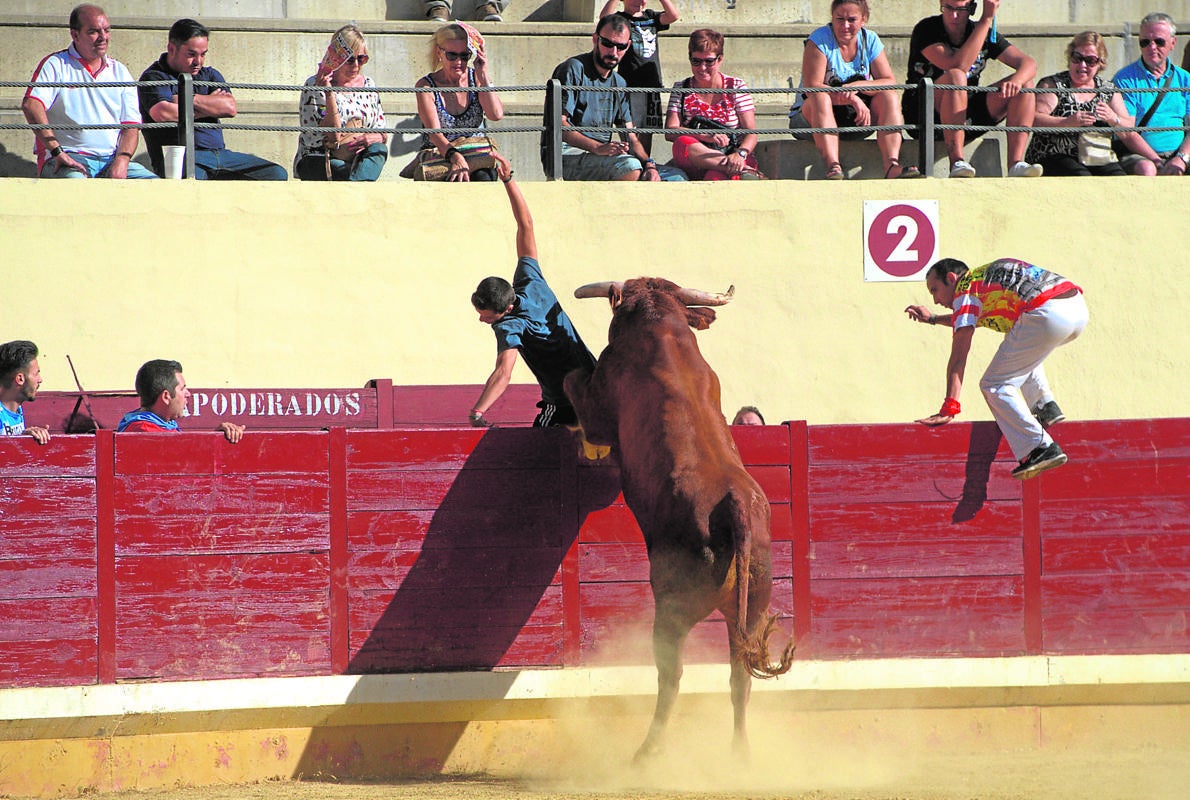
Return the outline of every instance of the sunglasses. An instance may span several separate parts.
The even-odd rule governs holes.
[[[452,61],[458,61],[467,62],[472,58],[473,54],[470,49],[462,51],[452,51],[442,48],[442,52],[445,59]]]
[[[698,66],[711,67],[720,60],[720,56],[714,56],[716,57],[702,59],[692,57],[689,59],[692,66],[696,67]]]
[[[1102,63],[1102,59],[1096,55],[1084,55],[1074,51],[1071,55],[1070,60],[1073,63],[1081,63],[1091,67],[1097,66]]]
[[[613,49],[619,52],[625,52],[630,46],[632,42],[626,42],[622,43],[614,41],[600,35],[598,38],[600,45],[606,48]]]
[[[1159,48],[1163,48],[1166,46],[1167,40],[1163,38],[1154,38],[1150,39],[1146,38],[1141,38],[1138,43],[1142,49],[1147,48],[1152,44],[1154,44]]]
[[[370,58],[368,54],[359,54],[357,55],[350,56],[344,60],[344,64],[357,64],[360,66],[366,65]]]

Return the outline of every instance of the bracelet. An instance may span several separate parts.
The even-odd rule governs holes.
[[[444,155],[444,159],[450,159],[454,155],[462,155],[460,151],[455,148],[456,147],[450,146]]]
[[[932,325],[936,325],[938,316],[935,314],[931,314],[928,320],[928,324]]]
[[[133,154],[128,152],[122,151],[116,153],[116,157],[122,156],[126,157],[131,160],[133,158]]]
[[[503,178],[501,179],[504,184],[508,184],[512,179],[512,178],[515,173],[513,170],[510,170],[507,178]]]
[[[944,401],[939,412],[939,416],[957,417],[961,411],[960,402],[956,399],[948,397]]]

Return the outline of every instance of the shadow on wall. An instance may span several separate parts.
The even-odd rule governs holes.
[[[19,156],[7,150],[7,148],[0,142],[0,177],[23,177],[30,178],[37,177],[36,164],[33,159]]]
[[[367,435],[349,445],[347,486],[349,559],[350,674],[512,670],[564,666],[566,639],[578,634],[566,628],[561,577],[563,563],[587,514],[610,505],[620,493],[618,468],[576,469],[577,443],[566,430],[495,429],[461,440],[457,431],[444,431],[442,438],[420,436],[408,446],[424,448],[424,453],[404,453],[404,468],[392,471],[391,433],[383,453],[378,446],[372,468]],[[395,722],[388,731],[332,724],[315,730],[298,767],[302,774],[397,776],[440,773],[467,726],[428,725],[425,718]],[[345,707],[368,705],[365,680],[356,689]],[[470,453],[449,453],[452,440],[456,450],[475,442]]]
[[[987,501],[991,467],[996,457],[1003,436],[996,422],[979,422],[971,425],[963,491],[961,498],[952,515],[952,523],[956,524],[971,521],[984,506]]]

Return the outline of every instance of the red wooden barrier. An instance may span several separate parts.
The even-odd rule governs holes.
[[[191,388],[191,399],[181,426],[188,431],[212,430],[217,421],[227,420],[248,426],[252,430],[320,430],[336,427],[371,429],[416,426],[468,426],[468,413],[482,390],[482,385],[394,385],[390,379],[373,379],[363,388],[340,389],[312,388],[293,389],[227,388],[211,389]],[[124,415],[138,407],[139,401],[133,390],[91,392],[40,392],[36,402],[25,406],[29,425],[43,425],[56,433],[89,433],[97,428],[114,430]],[[541,391],[536,384],[513,384],[485,415],[498,425],[521,426],[532,424]]]
[[[615,462],[583,462],[569,433],[520,427],[483,432],[470,428],[251,433],[234,446],[215,433],[57,436],[44,448],[28,437],[0,440],[0,686],[44,686],[132,680],[648,663],[651,608],[644,548],[634,521],[621,501]],[[799,657],[987,656],[1032,653],[1190,652],[1190,419],[1065,423],[1059,434],[1072,463],[1031,482],[1010,480],[1011,459],[992,423],[957,424],[933,431],[903,425],[807,427],[804,423],[733,429],[743,457],[773,504],[774,607],[799,637]],[[725,660],[723,621],[715,617],[697,627],[687,648],[690,661]]]

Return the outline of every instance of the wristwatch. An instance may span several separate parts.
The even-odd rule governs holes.
[[[56,145],[48,151],[48,155],[52,158],[56,158],[63,152],[63,148],[59,145]]]
[[[739,148],[736,152],[746,159],[750,154],[750,150],[746,148]]]

